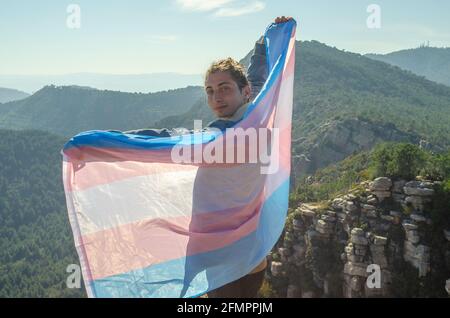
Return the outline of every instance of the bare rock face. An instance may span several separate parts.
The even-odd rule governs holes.
[[[371,182],[366,182],[358,187],[359,192],[353,191],[329,201],[328,204],[304,203],[294,210],[295,215],[281,245],[274,249],[278,256],[279,262],[271,262],[271,274],[274,279],[288,278],[283,293],[290,297],[389,297],[391,293],[392,276],[397,274],[395,264],[399,261],[406,261],[417,269],[417,277],[426,277],[430,272],[433,265],[431,261],[432,246],[429,239],[431,219],[428,207],[434,193],[434,182],[426,181],[412,181],[402,180],[393,182],[390,178],[378,178]],[[376,276],[377,269],[382,274],[376,288],[366,282]],[[305,277],[305,270],[309,270],[308,281],[298,284],[299,275]],[[450,241],[450,228],[442,233],[446,240]],[[333,290],[338,278],[342,287],[340,291]],[[446,249],[443,253],[450,260],[450,242]],[[446,291],[450,289],[450,282],[446,281]],[[387,197],[393,199],[384,201]]]
[[[353,118],[346,118],[342,120],[333,120],[322,123],[310,136],[300,139],[298,143],[298,153],[300,153],[299,160],[295,167],[297,176],[313,173],[316,170],[342,160],[355,152],[359,152],[363,150],[368,150],[381,141],[403,141],[418,144],[421,139],[418,135],[403,132],[399,130],[394,126],[389,124],[382,126],[363,119]]]

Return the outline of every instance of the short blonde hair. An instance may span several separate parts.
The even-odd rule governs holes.
[[[232,78],[237,84],[241,92],[243,88],[249,84],[246,73],[245,68],[242,64],[233,59],[234,58],[228,57],[230,58],[223,59],[213,62],[206,72],[205,77],[205,83],[210,74],[218,72],[228,72]]]

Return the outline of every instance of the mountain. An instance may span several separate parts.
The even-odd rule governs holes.
[[[408,70],[418,75],[424,76],[428,79],[445,85],[450,86],[450,48],[440,48],[424,46],[417,48],[398,51],[383,55],[381,54],[367,54],[366,57],[388,63],[399,67],[405,70]]]
[[[450,88],[385,63],[361,55],[339,50],[316,41],[296,42],[296,75],[294,87],[293,138],[293,150],[294,166],[299,175],[312,173],[317,169],[339,161],[354,153],[370,149],[378,142],[386,140],[420,143],[431,149],[438,151],[450,148]],[[212,119],[212,114],[205,101],[200,101],[185,113],[165,118],[155,124],[159,127],[193,126],[193,119],[203,119],[205,124]],[[241,62],[248,66],[251,51]]]
[[[61,174],[61,156],[59,152],[66,140],[59,136],[36,130],[13,131],[0,129],[0,239],[0,298],[7,297],[81,297],[85,295],[84,289],[70,289],[66,287],[66,280],[69,275],[66,271],[68,264],[78,264],[78,258],[74,245],[73,238],[68,219]]]
[[[36,92],[46,85],[65,86],[77,85],[78,86],[88,86],[103,90],[111,90],[125,92],[139,92],[144,93],[157,92],[172,89],[181,88],[192,85],[202,85],[202,76],[199,74],[159,73],[143,74],[109,74],[87,73],[72,73],[74,74],[52,75],[0,75],[0,86],[14,87],[27,92]]]
[[[0,87],[0,103],[6,103],[12,101],[20,100],[30,96],[30,95],[24,92],[15,89],[5,88]]]
[[[127,93],[95,89],[87,87],[73,86],[66,86],[60,87],[52,85],[45,87],[26,99],[0,105],[0,128],[19,130],[24,129],[38,129],[70,137],[82,131],[91,130],[104,130],[109,129],[124,130],[151,127],[155,121],[165,117],[183,112],[191,107],[203,94],[203,90],[199,87],[192,86],[184,88],[155,93]]]

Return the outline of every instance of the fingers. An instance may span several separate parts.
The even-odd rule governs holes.
[[[275,22],[276,24],[281,23],[288,22],[286,21],[292,20],[292,17],[288,17],[282,16],[281,17],[277,17],[275,20]]]

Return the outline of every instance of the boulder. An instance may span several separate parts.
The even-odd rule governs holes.
[[[371,185],[370,188],[372,191],[385,191],[389,190],[392,186],[392,182],[390,178],[385,177],[381,177],[374,180]]]

